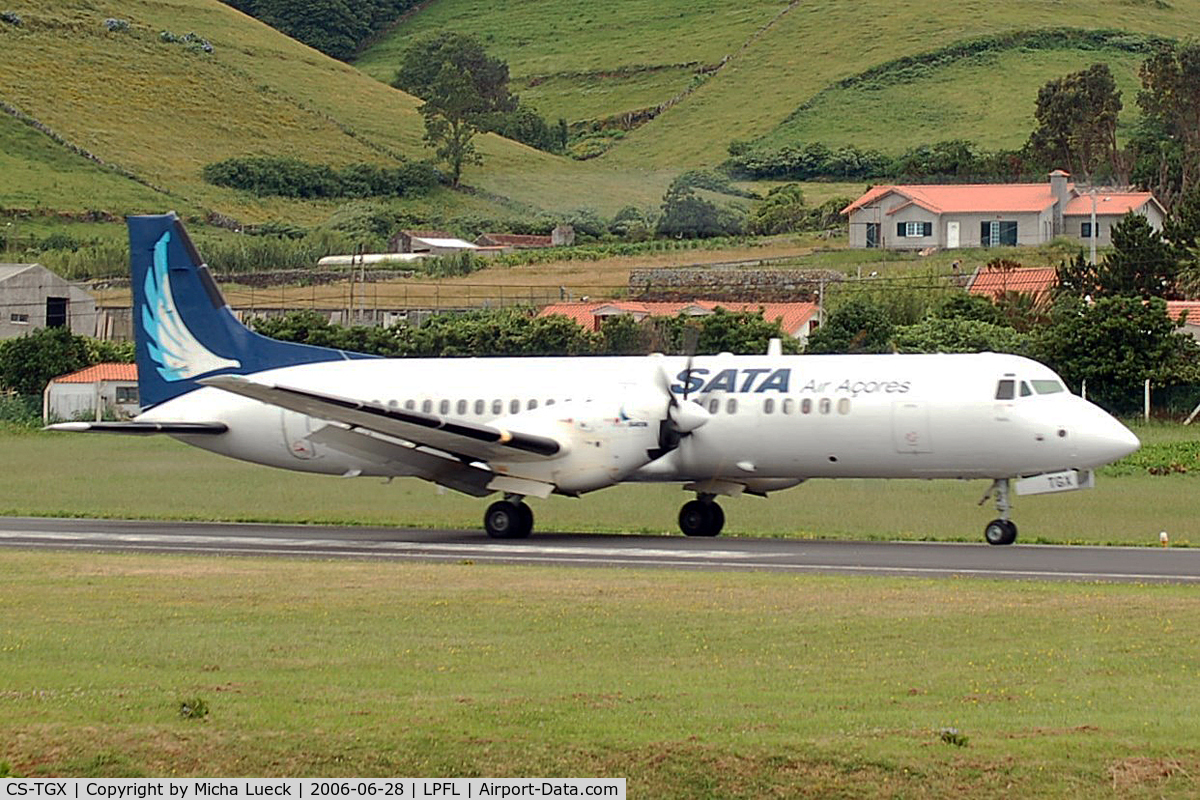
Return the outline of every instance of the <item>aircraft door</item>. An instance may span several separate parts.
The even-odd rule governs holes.
[[[893,438],[897,453],[933,453],[932,440],[930,434],[928,408],[925,403],[914,401],[899,401],[892,404]]]

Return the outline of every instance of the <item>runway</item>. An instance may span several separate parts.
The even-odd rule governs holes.
[[[993,578],[1200,583],[1200,550],[1145,548],[1027,545],[994,547],[984,544],[821,541],[734,537],[706,539],[666,536],[541,533],[524,540],[496,541],[477,531],[358,527],[0,517],[0,547],[95,551],[372,559],[601,567],[748,570],[799,573],[835,573],[940,577],[967,576]]]

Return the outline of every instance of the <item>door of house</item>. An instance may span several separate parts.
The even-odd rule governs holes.
[[[878,248],[880,245],[880,223],[867,223],[866,228],[866,248]]]
[[[68,298],[62,297],[46,297],[46,319],[45,324],[47,328],[60,327],[66,327],[68,320]]]
[[[949,221],[947,224],[947,233],[946,248],[951,249],[960,247],[960,223],[957,221]]]

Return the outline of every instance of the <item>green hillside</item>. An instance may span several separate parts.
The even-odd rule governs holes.
[[[851,4],[826,0],[737,4],[725,0],[704,2],[630,0],[589,7],[583,13],[566,0],[530,4],[476,0],[433,0],[360,57],[359,66],[384,80],[391,76],[387,66],[409,36],[445,27],[474,33],[510,64],[515,87],[544,113],[577,121],[610,117],[677,100],[654,119],[626,135],[599,161],[611,167],[676,168],[720,162],[730,140],[812,141],[875,147],[894,153],[936,139],[966,138],[991,147],[1019,145],[1028,136],[1037,89],[1048,80],[1103,59],[1111,64],[1123,89],[1128,123],[1135,115],[1136,68],[1142,58],[1116,39],[1108,47],[1023,44],[987,53],[940,59],[869,86],[839,91],[839,83],[900,59],[937,53],[957,44],[1005,34],[1067,28],[1127,32],[1139,43],[1152,36],[1182,39],[1200,34],[1200,0],[1134,0],[1100,4],[1072,1],[1017,0],[1002,4],[980,2],[928,2],[898,10],[894,3],[872,0]]]
[[[281,218],[304,224],[325,219],[335,204],[259,198],[204,183],[199,172],[206,163],[240,155],[283,155],[338,165],[364,161],[385,164],[402,157],[427,158],[416,99],[385,86],[349,66],[318,53],[214,0],[70,0],[53,4],[11,0],[6,9],[20,16],[22,25],[0,23],[0,100],[53,130],[61,138],[163,192],[97,170],[91,162],[65,152],[60,143],[8,118],[0,128],[0,150],[19,178],[0,190],[0,204],[11,207],[81,207],[115,211],[208,208],[247,221]],[[662,188],[641,176],[602,171],[489,135],[478,139],[486,166],[469,170],[464,179],[493,198],[506,198],[523,206],[555,210],[591,205],[609,210],[625,202],[654,203]],[[212,52],[162,40],[161,30],[180,36],[191,31],[212,44]],[[439,202],[471,209],[487,202],[445,193]],[[106,18],[129,20],[129,30],[109,31],[104,24]]]

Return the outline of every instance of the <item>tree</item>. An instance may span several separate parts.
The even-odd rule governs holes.
[[[1034,117],[1039,125],[1030,136],[1030,148],[1050,162],[1065,164],[1069,171],[1081,170],[1087,182],[1100,164],[1107,161],[1119,183],[1128,182],[1127,173],[1116,141],[1116,124],[1123,103],[1110,69],[1106,64],[1097,63],[1087,69],[1050,81],[1039,90]]]
[[[724,235],[735,235],[742,232],[745,219],[739,210],[719,206],[715,203],[699,196],[691,185],[677,179],[668,189],[663,201],[662,214],[657,226],[657,234],[664,236],[673,236],[679,238],[702,238]]]
[[[1164,224],[1163,235],[1174,247],[1179,264],[1176,283],[1179,291],[1187,297],[1200,297],[1200,186],[1195,186],[1176,202]]]
[[[478,98],[472,85],[470,75],[459,71],[451,62],[444,62],[433,88],[433,96],[418,108],[424,119],[425,127],[424,139],[428,146],[434,149],[438,159],[446,164],[450,170],[451,186],[457,188],[460,183],[463,166],[467,164],[480,164],[483,160],[474,147],[473,139],[478,130],[471,118],[471,113],[478,103]]]
[[[1185,44],[1166,44],[1143,63],[1139,71],[1143,87],[1136,100],[1145,115],[1156,120],[1167,135],[1181,145],[1181,189],[1186,192],[1200,179],[1200,43],[1193,42]]]
[[[1148,378],[1160,384],[1191,383],[1199,379],[1200,347],[1189,335],[1177,331],[1178,325],[1166,315],[1166,302],[1156,297],[1144,302],[1141,298],[1115,296],[1103,297],[1091,304],[1076,298],[1063,296],[1057,300],[1051,312],[1051,323],[1038,331],[1033,340],[1033,356],[1053,368],[1074,388],[1087,381],[1089,398],[1116,412],[1128,412],[1140,407],[1143,381]]]
[[[824,324],[809,337],[806,352],[818,354],[829,353],[882,353],[891,352],[894,327],[883,311],[873,303],[859,298],[854,298],[835,309],[827,318]]]
[[[1097,291],[1105,295],[1152,297],[1169,297],[1174,295],[1178,264],[1175,250],[1150,224],[1146,217],[1130,211],[1112,229],[1113,248],[1096,268]]]
[[[1022,354],[1028,351],[1029,337],[1006,325],[969,318],[950,318],[930,316],[918,324],[897,327],[895,331],[896,351],[904,353],[960,353],[993,352]]]
[[[805,204],[805,200],[802,188],[799,184],[790,183],[772,188],[764,199],[754,207],[748,222],[747,229],[749,233],[760,235],[770,235],[802,230],[808,223],[811,215]]]
[[[40,395],[52,378],[82,369],[94,363],[87,339],[73,334],[65,327],[39,329],[25,336],[0,342],[0,389],[10,390],[22,395]]]
[[[508,112],[516,110],[519,100],[508,91],[509,73],[507,64],[500,59],[488,55],[479,40],[472,36],[451,31],[441,31],[416,40],[402,54],[400,67],[392,82],[393,86],[429,102],[445,96],[446,90],[444,73],[448,63],[454,73],[468,77],[469,90],[457,87],[463,114],[482,114],[492,112]]]

